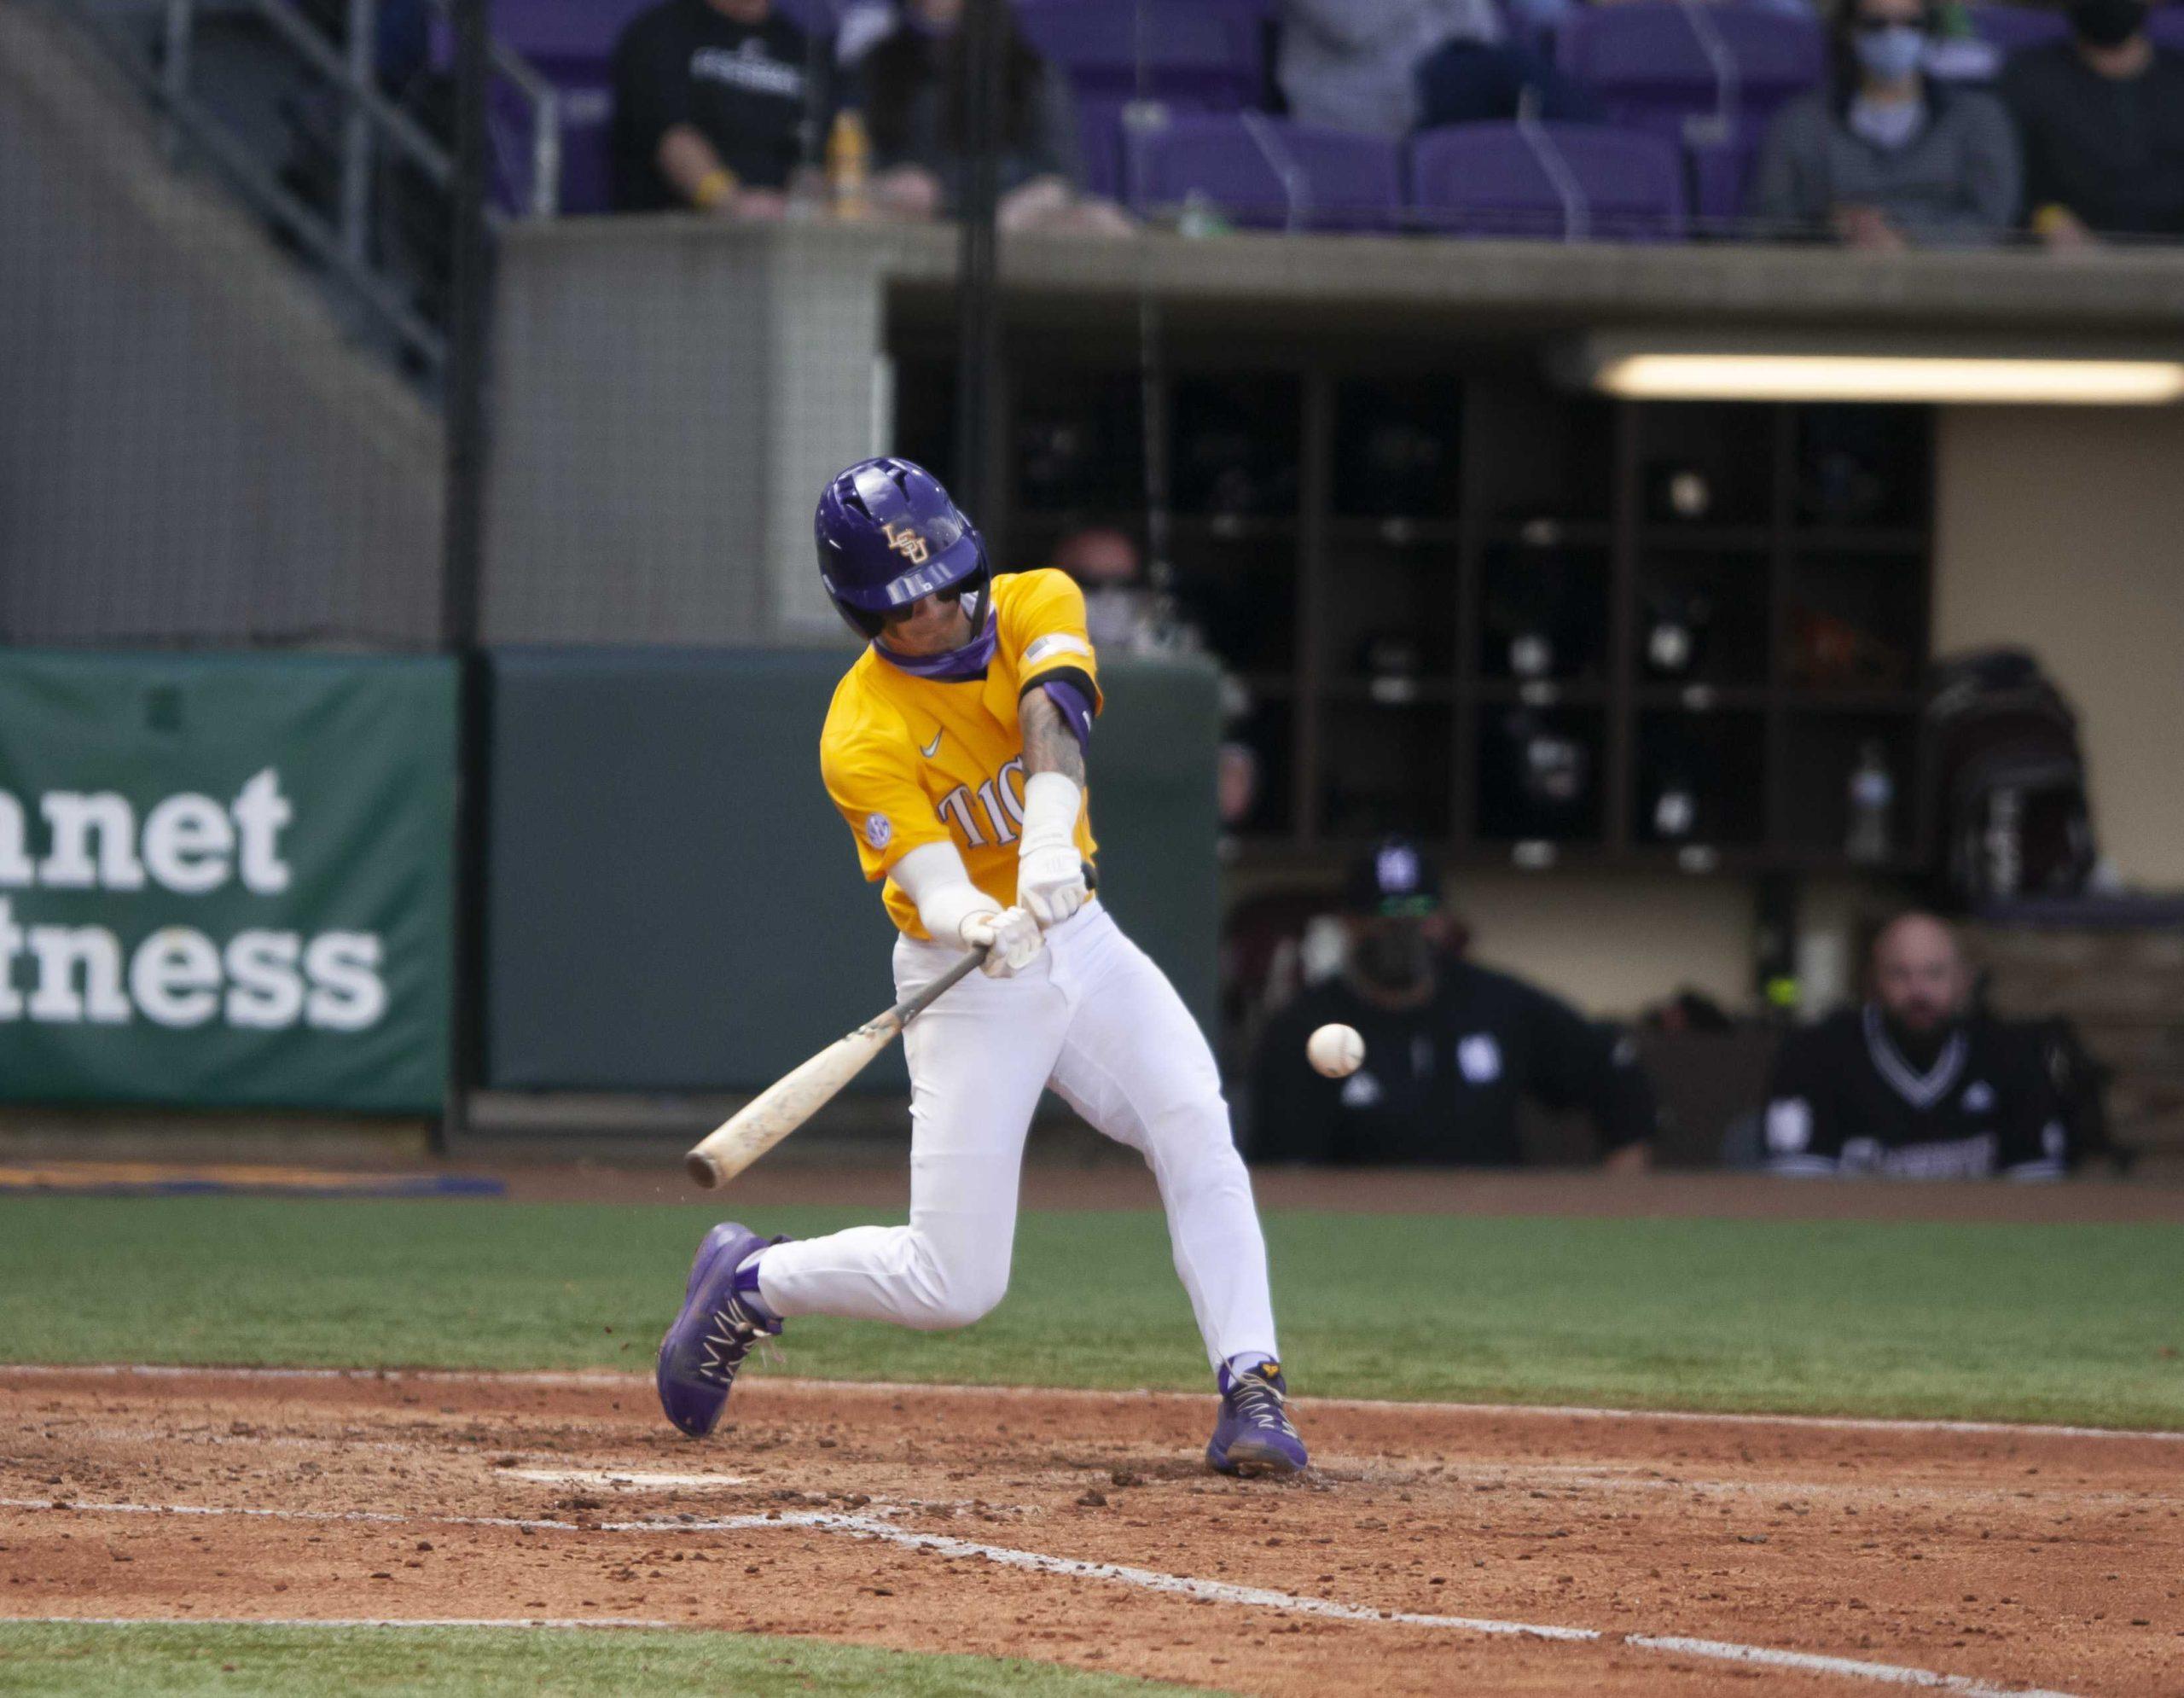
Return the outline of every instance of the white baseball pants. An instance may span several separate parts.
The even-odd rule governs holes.
[[[1235,1149],[1215,1061],[1195,1022],[1163,974],[1095,901],[1047,933],[1047,948],[1011,979],[971,974],[910,1023],[903,1037],[912,1087],[911,1202],[907,1227],[861,1227],[769,1249],[759,1266],[759,1297],[783,1318],[814,1314],[885,1320],[927,1330],[969,1325],[999,1304],[1008,1282],[1024,1141],[1043,1087],[1050,1086],[1101,1133],[1141,1152],[1153,1172],[1166,1210],[1174,1259],[1213,1364],[1247,1352],[1278,1357],[1263,1238],[1246,1168]],[[957,949],[903,937],[893,956],[897,992],[907,997],[961,957]]]

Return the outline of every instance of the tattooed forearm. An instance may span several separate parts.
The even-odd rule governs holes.
[[[1050,771],[1060,773],[1081,786],[1086,782],[1084,751],[1066,723],[1061,710],[1043,689],[1034,689],[1022,698],[1019,707],[1026,774]]]

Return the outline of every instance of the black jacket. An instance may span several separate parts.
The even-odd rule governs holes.
[[[658,168],[658,151],[663,136],[681,124],[696,128],[743,185],[781,190],[800,160],[814,156],[830,108],[829,61],[794,24],[776,14],[753,26],[738,23],[701,0],[666,0],[632,19],[618,42],[612,63],[614,105],[611,144],[614,205],[621,212],[679,209],[683,201]]]
[[[2063,205],[2097,233],[2184,237],[2184,55],[2158,49],[2148,68],[2136,79],[2116,79],[2100,75],[2068,42],[2014,54],[2002,73],[2000,88],[2021,132],[2025,165],[2025,203],[2034,212],[2048,205]]]
[[[1442,964],[1434,998],[1418,1009],[1395,1014],[1370,1003],[1345,980],[1308,989],[1269,1025],[1253,1061],[1249,1155],[1259,1162],[1304,1161],[1346,1165],[1411,1164],[1513,1166],[1521,1163],[1518,1108],[1527,1096],[1555,1108],[1586,1108],[1605,1148],[1617,1148],[1651,1135],[1656,1119],[1653,1096],[1629,1043],[1549,995],[1505,974],[1462,962]],[[1332,1021],[1352,1026],[1364,1039],[1365,1061],[1348,1079],[1327,1080],[1310,1068],[1304,1050],[1311,1031]]]
[[[1931,1178],[2059,1178],[2065,1170],[2065,1137],[2055,1096],[2037,1046],[2025,1033],[1978,1016],[1955,1029],[1934,1059],[1921,1068],[1903,1055],[1874,1007],[1838,1013],[1786,1037],[1775,1061],[1763,1129],[1766,1166],[1792,1174],[1873,1173]]]

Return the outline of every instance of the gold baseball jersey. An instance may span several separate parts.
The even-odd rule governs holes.
[[[906,852],[922,845],[953,840],[976,887],[1005,907],[1014,904],[1025,777],[1018,701],[1026,688],[1050,674],[1072,674],[1090,682],[1097,710],[1096,660],[1087,633],[1083,596],[1073,580],[1058,569],[1040,569],[993,578],[990,591],[997,631],[995,651],[984,677],[959,682],[920,677],[893,666],[868,644],[834,692],[821,740],[822,770],[828,794],[855,834],[860,862],[867,881],[880,881]],[[928,937],[914,904],[890,878],[883,889],[886,908],[898,928],[915,938]],[[1076,844],[1089,866],[1095,856],[1088,794],[1076,828]]]

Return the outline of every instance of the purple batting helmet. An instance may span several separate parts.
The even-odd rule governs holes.
[[[822,583],[847,623],[866,639],[879,636],[887,614],[933,594],[950,594],[963,598],[975,632],[983,626],[990,573],[982,538],[936,478],[909,460],[884,456],[857,462],[832,480],[820,498],[815,517],[815,537]]]

